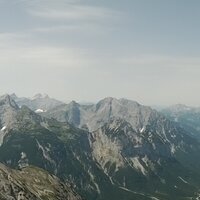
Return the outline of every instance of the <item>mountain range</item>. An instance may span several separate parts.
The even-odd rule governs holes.
[[[196,107],[187,106],[182,104],[178,104],[170,107],[164,108],[166,109],[161,110],[162,113],[171,120],[176,122],[186,130],[187,130],[189,134],[198,139],[200,138],[200,108]]]
[[[72,199],[105,200],[115,199],[120,200],[143,200],[149,199],[158,200],[171,200],[198,199],[200,195],[200,162],[199,158],[200,148],[200,142],[198,138],[200,124],[197,119],[197,109],[184,109],[184,115],[175,107],[168,108],[160,112],[131,100],[108,97],[95,104],[82,105],[74,101],[68,104],[51,98],[47,95],[37,95],[33,98],[21,98],[13,94],[0,97],[0,159],[3,177],[13,174],[15,182],[19,183],[20,191],[35,195],[34,199],[56,199],[55,197],[40,197],[38,191],[54,191],[51,193],[59,199]],[[51,186],[45,175],[40,177],[48,189],[40,188],[36,191],[36,183],[31,184],[32,180],[22,177],[26,173],[35,175],[37,170],[51,178]],[[11,185],[12,181],[5,179],[3,185]],[[70,196],[58,196],[56,192],[60,190],[61,194]],[[194,124],[190,123],[192,117],[196,120]],[[7,195],[11,194],[8,189]],[[4,194],[0,188],[0,193]]]

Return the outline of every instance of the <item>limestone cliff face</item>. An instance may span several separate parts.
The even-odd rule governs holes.
[[[152,113],[157,113],[148,106],[143,106],[134,101],[129,100],[125,99],[119,99],[108,97],[93,105],[81,105],[77,103],[73,102],[69,104],[56,107],[42,114],[47,117],[51,117],[55,118],[60,121],[66,121],[72,123],[80,128],[85,127],[90,131],[95,131],[106,123],[112,118],[120,118],[130,123],[135,130],[138,130],[148,123],[150,117],[151,117]]]
[[[116,172],[125,168],[130,167],[137,171],[145,176],[150,172],[154,172],[157,165],[162,165],[161,162],[167,159],[172,159],[172,160],[176,158],[176,153],[180,151],[186,151],[190,143],[187,136],[184,136],[183,130],[178,127],[162,116],[157,114],[153,119],[149,118],[146,127],[145,125],[138,131],[133,128],[132,125],[125,120],[119,119],[114,118],[109,120],[105,125],[95,131],[90,133],[90,143],[94,160],[97,161],[102,168],[107,173],[114,170]]]
[[[14,170],[7,167],[1,164],[0,165],[0,200],[39,200],[43,199],[54,200],[81,200],[81,197],[74,192],[70,187],[64,184],[56,177],[51,175],[47,172],[41,169],[34,167],[27,167],[21,170]]]

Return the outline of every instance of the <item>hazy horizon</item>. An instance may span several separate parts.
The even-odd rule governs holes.
[[[190,1],[184,0],[152,1],[138,0],[116,1],[112,0],[108,1],[104,0],[99,1],[85,0],[62,0],[58,1],[50,0],[14,0],[0,0],[0,13],[1,19],[0,36],[0,68],[1,73],[0,86],[0,94],[15,93],[19,96],[30,97],[37,93],[46,93],[51,97],[65,101],[73,100],[78,101],[96,102],[101,99],[109,96],[119,98],[125,98],[133,100],[145,105],[159,105],[166,106],[180,103],[192,106],[200,106],[200,96],[198,92],[200,88],[200,47],[198,43],[200,30],[199,11],[200,2],[196,0]]]
[[[181,103],[181,102],[173,104],[146,104],[135,99],[132,99],[123,97],[105,96],[101,98],[94,101],[87,100],[75,99],[60,99],[56,97],[50,95],[46,93],[37,93],[31,96],[20,96],[14,92],[12,93],[8,93],[0,94],[0,97],[2,97],[6,95],[13,96],[11,95],[16,95],[18,99],[19,98],[26,98],[30,99],[39,98],[34,96],[40,95],[44,96],[42,98],[47,95],[48,97],[62,102],[67,104],[73,101],[77,102],[77,103],[85,105],[90,104],[95,104],[102,100],[106,98],[113,98],[118,100],[121,99],[125,99],[137,102],[138,103],[145,106],[150,106],[150,107],[159,111],[166,108],[177,105],[180,105],[199,108],[199,106],[197,106],[186,104]]]

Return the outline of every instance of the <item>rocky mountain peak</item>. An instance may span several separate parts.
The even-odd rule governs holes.
[[[112,97],[105,97],[105,98],[99,101],[100,102],[105,103],[109,103],[115,100],[118,100],[116,98]]]
[[[50,97],[46,94],[45,94],[37,93],[39,94],[35,94],[32,98],[33,100],[36,99],[43,99],[48,98]]]
[[[77,102],[73,100],[74,101],[71,101],[68,105],[72,106],[70,107],[75,107],[80,106]]]
[[[131,100],[124,98],[120,98],[119,100],[122,104],[126,105],[131,104],[136,106],[140,106],[140,104],[136,101]]]
[[[12,124],[16,122],[16,118],[19,108],[15,102],[10,96],[6,94],[0,97],[0,145],[1,145],[6,134],[8,129],[12,126]]]
[[[95,131],[106,123],[112,118],[121,119],[125,120],[131,124],[136,131],[147,125],[150,118],[152,118],[157,112],[149,107],[141,105],[137,102],[126,99],[117,99],[112,97],[108,97],[101,100],[96,104],[88,106],[84,106],[79,104],[75,102],[71,102],[70,104],[66,105],[62,105],[47,112],[43,114],[48,117],[53,117],[62,122],[67,121],[79,127],[87,127],[89,131]]]
[[[113,118],[121,119],[125,120],[131,124],[135,130],[138,130],[147,125],[149,120],[151,116],[156,114],[156,111],[147,106],[140,105],[139,103],[126,99],[122,99],[110,98],[110,97],[102,100],[96,104],[93,117],[91,118],[92,122],[97,123],[98,121],[99,126],[96,124],[95,127],[96,128],[100,127],[101,126],[110,119]]]
[[[15,93],[11,93],[13,94],[10,94],[10,97],[14,100],[18,98],[16,94]]]
[[[14,100],[12,99],[10,95],[6,94],[0,97],[0,106],[4,106],[11,107],[15,109],[18,109],[18,107]]]
[[[65,104],[64,103],[55,99],[51,98],[46,94],[41,94],[39,93],[34,96],[35,97],[30,98],[22,97],[18,97],[14,94],[11,95],[12,99],[14,99],[18,106],[20,107],[24,105],[25,105],[30,108],[30,109],[34,111],[38,111],[39,109],[39,112],[42,111],[44,112],[45,111],[53,108],[59,105]]]
[[[100,109],[98,108],[105,106],[109,106],[115,101],[117,101],[117,99],[112,97],[107,97],[99,101],[96,105],[96,109]]]

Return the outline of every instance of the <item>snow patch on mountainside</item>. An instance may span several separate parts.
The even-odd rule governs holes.
[[[5,126],[3,126],[0,131],[0,147],[2,145],[4,137],[5,137],[6,133],[6,131],[5,131],[7,127]]]
[[[8,127],[5,126],[4,125],[1,129],[1,131],[3,131]]]
[[[36,112],[34,113],[41,113],[46,112],[46,111],[42,109],[38,109],[34,111]]]
[[[176,150],[175,145],[173,144],[171,144],[171,153],[174,154]]]
[[[143,133],[145,131],[145,127],[144,126],[141,130],[140,128],[140,133]]]

